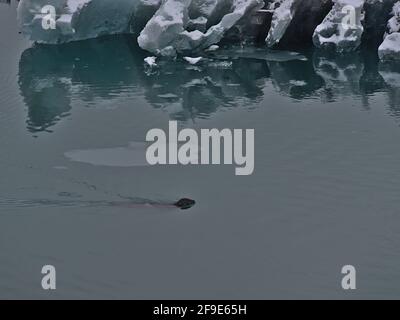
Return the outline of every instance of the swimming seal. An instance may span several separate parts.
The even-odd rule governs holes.
[[[174,207],[175,206],[183,210],[189,209],[190,208],[194,206],[196,202],[194,200],[186,198],[183,198],[174,203]]]

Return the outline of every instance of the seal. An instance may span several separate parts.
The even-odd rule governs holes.
[[[194,200],[187,198],[183,198],[174,203],[174,207],[175,206],[183,210],[189,209],[194,206],[196,202]]]

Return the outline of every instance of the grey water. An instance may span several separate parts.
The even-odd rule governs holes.
[[[344,57],[333,57],[309,50],[300,54],[269,52],[254,48],[229,48],[209,54],[205,60],[194,66],[181,61],[161,61],[158,69],[148,70],[143,63],[146,53],[138,49],[134,38],[127,36],[110,37],[57,46],[34,45],[23,39],[16,26],[15,2],[0,4],[0,298],[66,299],[71,298],[178,299],[309,299],[399,298],[400,288],[400,68],[395,65],[381,65],[373,51],[363,51]],[[167,129],[169,120],[178,120],[180,128],[255,128],[255,173],[250,176],[235,176],[233,166],[145,166],[140,158],[146,134],[151,128]],[[343,265],[354,265],[357,270],[357,291],[344,291],[341,286]],[[43,265],[54,265],[57,271],[57,290],[44,292],[41,285]],[[196,206],[186,211],[155,205],[177,200],[183,197],[196,199]]]

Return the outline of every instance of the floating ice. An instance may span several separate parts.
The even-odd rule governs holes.
[[[250,47],[241,48],[237,48],[233,47],[228,49],[222,49],[217,52],[213,53],[212,52],[212,56],[220,59],[226,58],[235,59],[239,58],[269,61],[284,62],[288,61],[297,60],[305,61],[307,60],[306,56],[296,52],[276,50],[266,49],[262,48],[258,48],[250,46]]]
[[[210,47],[205,50],[205,51],[210,52],[215,51],[219,49],[219,46],[217,45],[211,45]]]
[[[315,46],[326,49],[332,49],[340,53],[348,52],[356,50],[360,45],[364,28],[362,24],[364,17],[364,13],[363,9],[365,0],[333,0],[334,4],[333,8],[320,25],[316,29],[313,36],[313,41]]]
[[[195,65],[203,59],[202,57],[183,57],[184,60],[193,65]]]
[[[153,67],[157,66],[156,61],[156,57],[152,56],[150,57],[146,57],[144,60],[144,61],[148,66]]]

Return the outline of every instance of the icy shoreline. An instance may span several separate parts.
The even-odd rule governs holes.
[[[127,33],[136,35],[139,46],[157,56],[172,56],[198,53],[218,44],[222,41],[234,41],[243,43],[264,42],[271,48],[292,49],[292,47],[312,43],[319,48],[340,53],[355,51],[365,43],[375,43],[380,45],[378,52],[381,60],[400,60],[400,3],[396,0],[117,0],[21,0],[18,7],[18,18],[22,32],[34,42],[56,44],[93,38],[105,35]],[[54,7],[56,14],[54,18],[54,28],[43,29],[43,19],[49,19],[49,13],[41,9],[50,3]]]

